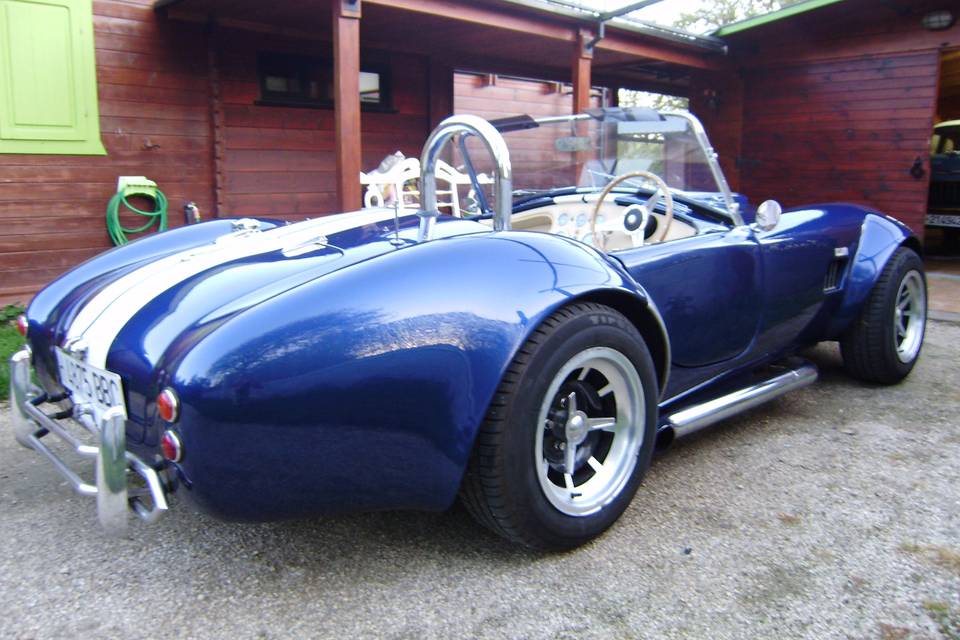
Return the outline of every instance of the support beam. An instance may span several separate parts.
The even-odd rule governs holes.
[[[590,108],[592,50],[585,47],[592,37],[586,29],[578,29],[575,41],[572,64],[573,102],[573,113],[580,113]]]
[[[361,186],[359,180],[361,168],[361,128],[359,83],[360,65],[359,23],[361,15],[361,0],[333,0],[334,99],[335,113],[335,146],[338,206],[338,211],[351,211],[361,206]]]
[[[453,113],[454,107],[454,69],[445,61],[432,57],[429,61],[429,105],[428,114],[429,118],[428,129],[432,131],[441,121]]]

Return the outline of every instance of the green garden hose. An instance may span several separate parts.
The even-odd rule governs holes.
[[[139,188],[131,186],[119,191],[112,197],[107,206],[106,213],[106,226],[111,239],[115,245],[119,246],[125,244],[129,241],[127,234],[135,234],[144,232],[156,224],[159,232],[167,229],[167,211],[168,201],[163,192],[154,187]],[[120,222],[119,215],[121,204],[134,213],[149,219],[143,226],[131,228],[123,227]],[[154,200],[154,211],[142,211],[131,204],[128,200],[128,196],[139,196]]]

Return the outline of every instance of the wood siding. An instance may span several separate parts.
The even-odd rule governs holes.
[[[109,155],[100,157],[80,156],[0,154],[0,303],[26,301],[35,291],[62,272],[111,246],[105,227],[105,209],[120,175],[145,175],[157,182],[170,200],[170,223],[176,226],[182,219],[181,205],[188,200],[196,201],[204,215],[210,215],[212,204],[209,108],[203,35],[199,26],[179,24],[170,26],[156,19],[149,0],[94,0],[93,18],[99,98],[101,138]]]
[[[295,40],[244,31],[220,31],[216,36],[217,65],[222,99],[224,152],[221,171],[223,175],[222,216],[265,216],[295,221],[333,212],[337,209],[334,116],[333,109],[258,105],[257,52],[291,53],[332,58],[330,43]],[[409,156],[418,156],[429,130],[428,83],[428,59],[419,56],[363,51],[363,62],[388,66],[392,77],[394,111],[387,113],[364,111],[361,116],[362,168],[368,171],[376,167],[385,156],[398,150]]]
[[[720,76],[701,82],[694,104],[725,162],[736,159],[732,183],[755,204],[774,197],[786,206],[835,201],[848,201],[869,205],[899,218],[922,235],[929,175],[929,142],[937,101],[937,72],[940,46],[960,44],[960,27],[942,33],[922,30],[919,17],[937,3],[919,0],[904,14],[891,6],[879,6],[865,0],[850,0],[728,38],[743,83],[742,97]],[[919,157],[926,172],[917,179],[909,170]],[[713,104],[703,96],[715,92]]]
[[[570,84],[496,76],[492,82],[487,76],[474,73],[456,73],[454,81],[454,109],[456,113],[470,113],[489,119],[494,119],[523,114],[538,117],[573,113],[573,92]],[[510,134],[511,159],[513,167],[515,184],[528,188],[545,188],[562,184],[573,184],[576,180],[573,162],[574,158],[557,166],[554,144],[556,131],[532,129]],[[602,92],[595,87],[591,93],[591,106],[601,106]]]

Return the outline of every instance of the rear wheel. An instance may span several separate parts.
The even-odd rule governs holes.
[[[600,304],[580,303],[562,308],[545,321],[518,352],[499,387],[479,433],[461,490],[462,501],[479,522],[506,538],[537,548],[559,550],[581,545],[609,528],[627,507],[651,459],[655,438],[657,395],[656,378],[651,356],[636,328],[621,314]]]
[[[845,368],[852,376],[865,381],[884,384],[892,384],[900,381],[908,375],[914,366],[921,350],[925,329],[927,310],[926,284],[922,259],[912,250],[902,246],[891,256],[869,296],[857,320],[842,336],[840,342]]]

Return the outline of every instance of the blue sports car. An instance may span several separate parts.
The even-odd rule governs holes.
[[[583,544],[611,526],[629,504],[658,446],[816,380],[816,367],[795,354],[819,341],[839,341],[846,369],[859,380],[892,385],[908,375],[920,354],[926,319],[926,285],[919,242],[903,224],[880,212],[849,204],[814,205],[784,211],[772,200],[752,209],[744,197],[731,193],[699,121],[687,114],[616,108],[550,118],[518,117],[489,122],[474,116],[452,116],[434,130],[421,153],[420,209],[372,208],[290,224],[268,219],[221,219],[160,233],[102,254],[63,275],[36,296],[19,324],[29,344],[12,358],[12,409],[16,440],[46,457],[79,493],[96,497],[99,520],[110,531],[124,531],[131,512],[151,523],[164,513],[174,492],[216,517],[252,521],[361,510],[448,508],[458,496],[480,523],[510,540],[537,548],[564,549]],[[462,168],[473,186],[463,208],[442,202],[436,170],[441,160]],[[64,447],[92,460],[92,470],[65,463]]]

